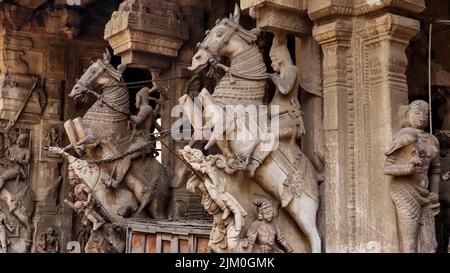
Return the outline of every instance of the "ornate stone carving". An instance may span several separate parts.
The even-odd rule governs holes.
[[[281,31],[293,33],[297,35],[305,34],[310,32],[311,28],[306,17],[298,15],[302,14],[306,14],[306,9],[307,1],[274,0],[260,0],[256,1],[252,0],[241,1],[241,9],[249,9],[249,12],[252,17],[257,20],[257,27],[273,32]]]
[[[278,224],[274,223],[274,218],[275,214],[274,207],[268,199],[262,196],[257,196],[253,202],[257,209],[257,219],[251,225],[247,232],[247,237],[244,241],[246,251],[252,253],[275,253],[292,252],[293,250],[289,245],[281,228]],[[283,249],[279,249],[276,245],[276,243],[280,244]]]
[[[12,138],[13,133],[6,129],[4,134],[6,143],[6,147],[0,162],[0,204],[3,211],[7,210],[8,214],[7,218],[9,223],[14,223],[17,236],[11,244],[12,252],[28,252],[31,245],[34,227],[33,226],[32,218],[35,208],[35,199],[34,194],[29,185],[29,173],[30,153],[28,141],[29,135],[23,133]],[[19,226],[22,227],[19,231]]]
[[[402,128],[395,136],[392,144],[386,153],[387,159],[384,173],[395,177],[392,182],[391,189],[391,196],[396,208],[397,216],[397,222],[401,246],[401,250],[408,253],[415,252],[423,252],[430,253],[435,252],[437,247],[434,216],[439,212],[439,190],[441,167],[439,156],[439,144],[437,139],[432,135],[424,131],[428,124],[428,103],[421,101],[414,101],[404,110],[405,120]]]
[[[178,57],[178,51],[181,47],[184,41],[188,39],[188,32],[187,25],[183,23],[181,16],[174,7],[169,4],[163,9],[163,1],[147,1],[141,2],[134,0],[126,0],[120,6],[118,10],[113,13],[111,19],[106,25],[104,38],[108,40],[113,49],[115,54],[122,57],[122,63],[144,65],[146,61],[154,67],[167,68],[166,57]]]
[[[45,28],[48,33],[53,34],[61,34],[65,35],[69,39],[74,39],[78,34],[80,29],[81,19],[80,15],[76,10],[63,8],[64,9],[48,9],[44,11],[44,18]]]
[[[355,15],[361,15],[379,10],[387,7],[399,9],[409,12],[416,13],[422,13],[425,8],[425,0],[398,0],[380,1],[376,0],[372,1],[361,0],[357,0],[355,3]]]
[[[66,66],[66,50],[64,46],[58,45],[50,45],[47,50],[46,74],[52,76],[52,78],[63,79],[65,79],[67,69]]]
[[[61,160],[59,155],[55,155],[54,153],[49,153],[45,148],[51,146],[58,147],[62,147],[64,139],[64,131],[63,126],[61,122],[55,122],[43,120],[42,119],[40,127],[41,136],[40,141],[40,160],[44,161],[52,159],[57,160]]]
[[[39,237],[37,241],[37,252],[40,253],[58,253],[59,251],[59,245],[58,232],[53,227],[49,227],[46,232],[39,233]]]
[[[308,1],[308,14],[311,20],[316,21],[330,16],[334,16],[338,15],[342,17],[350,16],[354,14],[354,8],[353,1],[343,0],[331,0],[327,1]]]
[[[316,217],[318,206],[318,188],[316,174],[309,160],[295,143],[295,139],[301,136],[304,132],[300,106],[296,98],[298,85],[298,70],[292,63],[284,40],[280,38],[274,48],[272,57],[275,69],[280,69],[281,74],[269,76],[274,80],[278,90],[271,104],[278,106],[280,112],[273,114],[281,120],[280,126],[281,130],[280,135],[265,134],[257,141],[250,141],[228,140],[219,137],[225,130],[238,131],[243,128],[232,124],[225,124],[220,131],[213,132],[205,149],[216,143],[226,157],[243,161],[241,170],[246,169],[249,178],[253,177],[258,184],[278,201],[295,222],[309,240],[312,252],[321,252],[320,238],[316,226]],[[200,93],[199,98],[205,108],[214,105],[222,106],[239,104],[248,105],[261,105],[264,94],[265,80],[268,76],[259,52],[254,43],[258,30],[248,31],[239,26],[240,11],[236,7],[234,15],[218,22],[207,34],[206,38],[200,45],[200,49],[193,58],[190,69],[196,71],[203,70],[211,65],[226,71],[225,75],[216,87],[212,96],[205,90]],[[198,129],[195,120],[202,117],[196,117],[192,107],[193,102],[185,95],[179,100],[194,127]],[[272,150],[263,150],[261,145],[268,139],[280,139],[279,147]],[[230,57],[230,67],[221,64],[217,61],[221,56]],[[255,122],[255,116],[251,116],[249,122]]]
[[[5,253],[9,252],[7,250],[9,244],[8,237],[8,231],[13,233],[13,229],[9,224],[4,213],[0,211],[0,237],[1,253]]]
[[[70,96],[77,99],[87,95],[93,95],[100,98],[96,92],[87,90],[98,84],[105,87],[102,96],[90,109],[82,119],[66,122],[65,127],[72,145],[67,148],[74,147],[80,152],[84,148],[87,155],[96,163],[105,163],[102,167],[113,178],[120,181],[116,175],[123,176],[123,181],[134,193],[141,205],[137,213],[142,213],[146,208],[153,218],[167,218],[165,208],[168,201],[169,187],[169,182],[163,166],[153,157],[153,142],[141,134],[133,135],[131,131],[127,129],[129,114],[129,101],[127,89],[121,83],[121,72],[126,68],[122,64],[117,71],[109,63],[110,57],[107,53],[104,60],[98,60],[89,67],[74,87]],[[109,179],[102,182],[117,188],[117,183],[108,183]],[[157,175],[151,177],[145,176],[145,172],[153,172]],[[134,141],[128,141],[123,144],[119,140],[130,139],[131,136]]]
[[[202,198],[201,202],[207,212],[213,216],[213,227],[210,236],[209,247],[214,251],[218,253],[231,252],[241,252],[240,237],[241,231],[245,223],[243,218],[248,214],[245,210],[233,196],[226,190],[227,178],[218,171],[223,168],[228,173],[233,173],[237,170],[231,167],[229,161],[221,155],[217,155],[205,157],[200,150],[192,149],[188,146],[179,152],[183,157],[200,175],[194,176],[187,182],[187,188],[190,192],[201,194]]]

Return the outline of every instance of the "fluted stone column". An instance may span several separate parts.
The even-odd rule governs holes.
[[[309,15],[316,25],[313,31],[314,36],[321,46],[323,52],[324,98],[324,122],[326,151],[325,174],[325,218],[325,251],[330,252],[399,252],[399,245],[395,209],[389,194],[390,177],[383,174],[383,169],[385,157],[384,153],[394,134],[400,127],[397,112],[398,106],[408,103],[408,93],[405,73],[408,62],[405,51],[411,38],[420,30],[419,22],[400,15],[389,13],[387,8],[394,8],[403,13],[417,13],[424,9],[424,1],[361,1],[331,1],[310,1],[308,8]]]

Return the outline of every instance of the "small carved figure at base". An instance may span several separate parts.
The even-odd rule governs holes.
[[[247,239],[243,241],[243,246],[246,251],[250,253],[283,253],[284,251],[278,248],[275,243],[279,243],[284,248],[285,252],[291,253],[293,250],[287,242],[284,233],[277,224],[273,222],[274,212],[273,204],[266,198],[258,195],[253,202],[257,209],[257,219],[251,225],[247,232]]]
[[[40,234],[37,244],[37,251],[40,253],[57,253],[59,250],[59,245],[58,234],[54,228],[50,227],[49,227],[47,231]]]
[[[12,228],[7,221],[4,213],[0,211],[0,239],[1,249],[1,253],[7,253],[7,248],[9,244],[8,240],[8,236],[7,231],[12,232],[13,230]]]
[[[104,219],[93,209],[93,205],[88,203],[91,203],[87,201],[76,201],[74,204],[66,199],[65,198],[64,202],[69,205],[72,209],[82,217],[83,224],[87,225],[90,221],[93,225],[93,231],[97,230],[101,227],[106,223]]]

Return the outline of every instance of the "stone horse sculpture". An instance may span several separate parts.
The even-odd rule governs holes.
[[[202,102],[209,101],[222,107],[229,105],[262,105],[265,92],[267,78],[269,78],[262,56],[255,42],[259,31],[255,29],[250,31],[243,29],[239,24],[240,11],[237,5],[234,14],[217,22],[215,26],[209,31],[193,58],[190,70],[198,72],[212,65],[225,70],[226,74],[218,83],[211,97]],[[321,242],[316,224],[317,211],[319,206],[318,195],[318,185],[315,171],[310,161],[302,152],[296,143],[295,136],[280,138],[279,148],[270,153],[255,172],[254,179],[266,192],[279,201],[306,236],[310,244],[312,252],[321,252]],[[248,150],[249,146],[255,147],[254,143],[238,140],[217,140],[218,146],[225,155],[234,156],[241,160],[243,156],[250,157]],[[228,57],[230,64],[230,68],[220,64],[222,57]],[[186,96],[180,99],[181,103],[193,104]],[[212,144],[208,143],[207,148]]]
[[[116,70],[110,63],[111,57],[107,50],[103,58],[93,62],[77,82],[69,95],[76,100],[82,99],[84,102],[87,95],[94,95],[98,99],[89,109],[82,119],[69,120],[65,125],[66,131],[72,144],[64,149],[75,148],[77,152],[90,159],[90,163],[98,164],[102,172],[106,172],[112,177],[118,168],[126,168],[123,184],[134,194],[140,205],[136,214],[140,214],[145,208],[153,219],[167,219],[167,207],[170,191],[170,182],[163,166],[152,156],[147,153],[152,144],[141,135],[135,133],[126,127],[130,117],[129,108],[129,94],[122,78],[122,73],[127,66],[121,65]],[[113,186],[120,188],[120,184]]]

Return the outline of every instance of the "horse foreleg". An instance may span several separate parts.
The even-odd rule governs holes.
[[[316,223],[318,206],[318,203],[304,194],[299,198],[294,198],[288,206],[287,209],[288,213],[293,217],[297,224],[308,239],[311,249],[312,253],[321,253],[321,238],[320,238]]]

